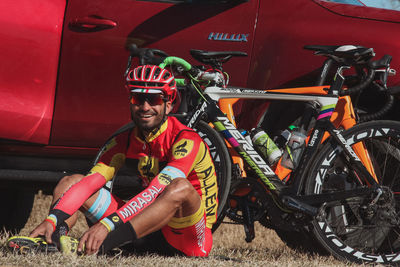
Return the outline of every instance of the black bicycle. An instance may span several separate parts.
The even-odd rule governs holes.
[[[323,247],[339,259],[357,262],[374,262],[386,264],[397,264],[400,260],[400,223],[399,216],[400,198],[400,123],[392,121],[374,121],[358,124],[346,130],[338,129],[330,120],[340,96],[345,93],[343,86],[345,79],[342,71],[353,63],[368,65],[368,72],[363,82],[354,88],[360,89],[377,77],[377,68],[380,72],[380,79],[386,87],[386,79],[391,70],[389,66],[390,56],[377,61],[371,60],[374,55],[371,49],[360,47],[343,52],[337,47],[319,47],[315,49],[342,63],[337,69],[331,86],[306,87],[296,91],[292,89],[260,90],[226,86],[221,64],[235,56],[244,56],[239,52],[211,52],[195,50],[191,51],[192,55],[203,64],[212,66],[212,72],[205,68],[193,66],[181,58],[171,57],[159,50],[131,47],[131,57],[140,57],[140,63],[157,64],[162,67],[171,66],[175,72],[183,74],[189,99],[183,99],[183,104],[196,105],[196,109],[182,111],[179,115],[186,124],[197,129],[210,139],[209,144],[214,145],[217,156],[222,156],[217,167],[218,173],[220,209],[219,223],[224,214],[244,224],[248,242],[254,237],[253,221],[260,220],[265,225],[274,229],[301,230],[307,229]],[[290,179],[282,181],[276,172],[275,166],[270,165],[219,107],[218,101],[225,98],[246,98],[299,101],[312,103],[302,116],[298,129],[306,130],[311,128],[308,141],[303,143],[297,153],[298,159],[290,173]],[[227,147],[233,148],[245,163],[244,169],[233,167],[234,176],[239,178],[231,182],[232,158]],[[229,195],[230,201],[225,201]]]

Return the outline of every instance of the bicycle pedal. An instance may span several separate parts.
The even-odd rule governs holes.
[[[245,231],[245,241],[248,243],[252,242],[252,241],[255,237],[255,235],[254,224],[250,225],[246,225],[245,223],[244,227]]]

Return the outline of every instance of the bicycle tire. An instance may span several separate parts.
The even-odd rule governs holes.
[[[374,205],[370,204],[374,196],[360,196],[334,202],[326,203],[321,208],[321,213],[312,220],[312,232],[321,245],[338,259],[359,263],[400,264],[400,222],[397,218],[400,211],[400,174],[400,123],[392,121],[372,121],[360,124],[342,133],[349,146],[362,141],[371,159],[380,184],[384,186],[384,193]],[[329,141],[322,148],[310,165],[305,186],[305,194],[313,194],[331,192],[338,190],[347,190],[367,186],[362,180],[357,178],[357,173],[344,158],[343,149],[336,143]]]
[[[204,121],[200,121],[194,128],[196,131],[202,138],[208,146],[210,151],[211,156],[214,162],[217,177],[218,189],[218,199],[217,220],[213,226],[212,231],[215,231],[219,226],[225,216],[225,212],[224,211],[231,184],[231,177],[232,167],[231,158],[228,150],[226,146],[225,142],[217,131],[215,130]]]

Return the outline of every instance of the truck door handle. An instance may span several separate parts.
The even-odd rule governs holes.
[[[114,21],[109,19],[106,19],[96,15],[92,15],[82,18],[77,18],[71,21],[70,21],[68,25],[71,30],[81,32],[93,32],[110,29],[116,27],[117,25],[118,24]]]

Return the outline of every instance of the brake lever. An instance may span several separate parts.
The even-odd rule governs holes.
[[[378,69],[374,71],[378,74],[380,74],[379,81],[380,81],[380,85],[387,89],[387,84],[388,76],[392,76],[396,75],[396,70],[391,68],[388,66],[387,68],[383,69]]]

